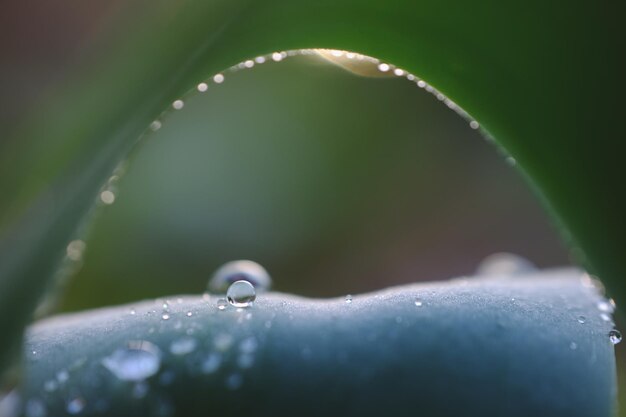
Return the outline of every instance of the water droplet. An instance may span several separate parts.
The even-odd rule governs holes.
[[[193,314],[193,312],[192,311],[188,311],[186,314],[187,317],[191,317]]]
[[[172,107],[176,110],[179,110],[183,108],[184,106],[184,101],[179,99],[177,100],[176,100],[172,103]]]
[[[479,128],[480,126],[478,122],[474,120],[472,120],[469,125],[470,125],[470,128],[475,130]]]
[[[195,350],[197,346],[197,342],[195,338],[189,337],[183,337],[183,338],[173,341],[170,346],[170,352],[175,355],[179,355],[179,356],[188,354]]]
[[[417,83],[417,84],[419,88],[423,88],[426,87],[427,83],[422,80],[419,80]]]
[[[252,60],[247,60],[244,62],[244,66],[247,68],[252,68],[254,65],[254,61]]]
[[[622,338],[622,337],[621,333],[617,330],[614,329],[609,332],[609,339],[613,345],[615,345],[621,342]]]
[[[605,313],[601,313],[600,316],[601,319],[606,322],[611,322],[612,320],[611,316],[609,314]]]
[[[66,253],[68,258],[73,261],[79,261],[82,259],[83,253],[86,248],[86,243],[81,240],[72,240],[68,245],[66,249]]]
[[[104,190],[106,191],[102,191],[100,195],[100,199],[104,204],[109,205],[113,204],[115,201],[115,195],[112,191],[108,190]]]
[[[349,294],[345,296],[345,302],[349,304],[350,303],[352,303],[353,299],[352,295]]]
[[[213,77],[213,81],[218,84],[223,83],[225,78],[223,74],[217,74]]]
[[[256,292],[254,286],[250,282],[243,280],[239,280],[230,285],[227,291],[227,298],[229,303],[234,306],[243,308],[248,307],[255,301],[256,297]]]
[[[116,350],[109,356],[104,358],[101,362],[103,366],[116,376],[119,380],[136,381],[141,381],[157,373],[161,364],[161,354],[159,349],[151,343],[146,341],[134,341],[129,343],[128,347]]]
[[[202,372],[206,374],[212,373],[219,369],[221,365],[222,360],[220,354],[216,353],[210,353],[202,363],[201,368]]]
[[[258,291],[264,291],[269,289],[271,285],[271,279],[267,271],[259,264],[255,262],[247,260],[240,260],[227,263],[220,267],[213,275],[208,284],[209,290],[215,293],[225,293],[230,286],[234,282],[242,280],[250,282]]]
[[[415,306],[420,307],[423,305],[423,301],[419,298],[416,298],[414,302]]]
[[[390,66],[389,65],[385,63],[382,63],[378,65],[378,70],[382,72],[386,72],[390,70]]]
[[[202,82],[197,85],[197,90],[200,92],[206,92],[208,88],[208,85],[206,83]]]
[[[131,308],[129,312],[131,315],[135,315],[136,314],[136,310],[133,308]]]
[[[597,306],[598,310],[605,313],[613,313],[614,309],[614,308],[610,302],[611,301],[606,301],[604,300],[599,302],[598,301]]]
[[[240,388],[242,386],[243,382],[243,377],[239,374],[236,373],[229,375],[226,380],[226,385],[228,389],[232,390],[236,390]]]
[[[273,61],[278,62],[282,60],[283,58],[282,54],[278,52],[274,52],[272,55],[272,60],[275,60]]]
[[[265,63],[266,59],[264,56],[260,56],[256,58],[255,57],[255,61],[257,64],[261,64]]]
[[[162,319],[165,320],[169,320],[170,318],[169,314],[165,313],[162,315]]]
[[[397,68],[395,69],[394,70],[394,74],[397,76],[403,76],[405,72],[401,69]]]
[[[219,298],[217,301],[217,308],[220,310],[225,310],[228,305],[228,301],[224,298]]]
[[[503,277],[527,274],[530,272],[537,271],[535,265],[526,259],[518,255],[510,253],[503,252],[492,254],[483,259],[477,267],[476,274],[482,276],[494,276]]]
[[[586,317],[581,315],[582,316],[578,316],[577,321],[582,324],[586,323]]]
[[[74,415],[78,414],[82,412],[85,406],[85,401],[82,397],[78,397],[71,400],[67,403],[66,409],[68,413]]]
[[[573,342],[571,342],[569,346],[570,349],[572,350],[576,350],[578,346],[577,343]]]
[[[151,122],[150,126],[149,126],[151,130],[155,132],[159,130],[162,126],[162,124],[160,121],[156,120],[152,121],[154,122]]]
[[[47,413],[46,407],[42,401],[38,399],[34,398],[30,399],[26,402],[25,409],[25,417],[46,417]]]
[[[516,166],[517,164],[517,163],[516,159],[510,156],[505,159],[506,163],[510,166]]]

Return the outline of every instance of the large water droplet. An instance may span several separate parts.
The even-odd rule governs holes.
[[[225,264],[216,271],[209,282],[208,288],[211,292],[218,293],[225,293],[232,283],[242,280],[250,282],[258,291],[268,290],[271,286],[271,279],[268,273],[262,266],[255,262],[247,260],[241,260],[230,262]]]
[[[175,355],[185,355],[195,350],[197,346],[197,340],[191,337],[185,337],[180,339],[173,341],[170,346],[170,352]]]
[[[67,403],[66,409],[68,413],[74,415],[78,414],[82,412],[85,406],[85,401],[82,397],[78,397],[71,400]]]
[[[504,253],[495,253],[484,258],[480,263],[476,271],[476,274],[481,276],[485,275],[490,276],[510,276],[524,274],[535,271],[536,269],[535,265],[526,259],[518,255],[502,252]]]
[[[101,363],[106,368],[118,378],[122,380],[133,381],[141,381],[157,373],[161,364],[161,356],[160,351],[156,346],[149,342],[145,341],[134,341],[126,348],[116,350],[109,356],[104,358]]]
[[[249,282],[244,280],[240,280],[235,282],[231,284],[227,291],[227,296],[228,302],[234,306],[243,308],[248,307],[255,301],[256,297],[256,292],[254,286]]]
[[[622,334],[617,330],[614,329],[609,332],[609,339],[611,342],[611,343],[615,345],[621,342],[622,340]]]

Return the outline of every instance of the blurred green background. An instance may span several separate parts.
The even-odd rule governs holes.
[[[116,203],[99,209],[89,234],[84,264],[68,284],[60,305],[61,310],[76,310],[170,294],[202,292],[211,273],[224,262],[236,259],[254,259],[270,270],[276,290],[317,297],[357,293],[396,284],[472,274],[482,258],[494,252],[506,251],[520,254],[542,268],[570,264],[567,252],[541,206],[517,172],[468,123],[431,95],[403,78],[369,78],[356,76],[313,56],[300,56],[278,63],[270,62],[234,73],[226,71],[224,84],[210,83],[207,93],[186,96],[184,109],[165,113],[160,131],[146,134],[128,162],[127,172],[114,188]],[[66,0],[53,6],[16,4],[0,17],[0,37],[2,44],[0,121],[7,133],[59,83],[72,80],[73,64],[107,32],[108,13],[115,9],[115,1],[94,10]],[[1,141],[0,152],[10,152],[12,143]],[[626,375],[623,358],[619,359],[620,373]]]

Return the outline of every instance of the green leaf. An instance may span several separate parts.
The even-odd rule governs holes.
[[[591,286],[585,286],[580,271],[565,269],[518,277],[479,278],[397,287],[347,299],[312,300],[278,293],[261,293],[252,307],[217,309],[217,297],[187,296],[156,300],[52,318],[36,324],[28,332],[24,352],[27,376],[23,390],[27,406],[43,408],[48,415],[67,416],[69,407],[80,407],[82,416],[102,415],[125,416],[205,416],[210,412],[222,416],[258,415],[431,416],[524,416],[610,417],[615,401],[615,358],[608,334],[613,325],[599,317],[597,302],[606,302]]]
[[[76,72],[79,76],[33,113],[11,139],[12,149],[0,156],[0,188],[5,196],[0,206],[0,223],[3,229],[0,251],[0,330],[4,337],[0,350],[0,364],[5,364],[37,302],[49,285],[52,272],[107,177],[135,142],[145,127],[168,105],[204,77],[251,56],[279,49],[322,47],[355,50],[394,63],[424,78],[474,116],[514,157],[565,228],[578,253],[585,255],[589,266],[606,281],[617,300],[626,300],[626,287],[620,284],[626,270],[620,255],[626,246],[623,216],[626,207],[621,198],[621,154],[615,149],[622,118],[619,100],[624,91],[622,78],[620,14],[601,3],[580,7],[564,1],[467,2],[394,0],[385,2],[346,0],[294,1],[195,0],[146,2],[139,1],[122,7],[115,30],[101,40],[105,53],[86,57]]]

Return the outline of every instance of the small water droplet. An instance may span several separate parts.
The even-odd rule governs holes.
[[[422,88],[426,87],[427,83],[422,80],[419,80],[417,83],[418,87]]]
[[[86,248],[86,243],[81,240],[72,240],[68,245],[66,249],[66,253],[68,258],[73,261],[79,261],[82,259],[83,253]]]
[[[104,358],[101,362],[103,366],[116,376],[119,380],[136,381],[141,381],[157,373],[161,364],[160,356],[161,357],[160,351],[156,346],[149,342],[145,341],[134,341],[129,343],[128,347],[116,350],[109,356]]]
[[[254,61],[252,60],[247,60],[244,62],[244,66],[247,68],[252,68],[254,65]]]
[[[256,297],[256,292],[254,286],[250,282],[243,280],[239,280],[230,285],[227,291],[227,296],[228,302],[232,305],[236,307],[244,308],[248,307],[255,301]]]
[[[206,92],[208,88],[208,85],[206,83],[202,82],[197,85],[197,90],[200,92]]]
[[[398,68],[394,69],[394,74],[397,76],[402,76],[404,75],[404,71],[401,69]]]
[[[113,192],[109,190],[104,190],[106,191],[102,191],[100,195],[100,199],[104,204],[109,205],[113,204],[115,201],[116,196]]]
[[[208,284],[209,290],[215,293],[225,293],[233,282],[242,280],[250,282],[258,291],[267,291],[271,286],[271,278],[267,271],[258,263],[248,260],[239,260],[226,263],[217,270],[213,275]]]
[[[378,70],[382,72],[386,72],[390,70],[390,66],[389,65],[385,63],[382,63],[378,65]]]
[[[345,302],[349,304],[350,303],[352,303],[353,299],[352,295],[349,294],[345,296]]]
[[[613,313],[614,309],[615,308],[611,305],[610,301],[606,301],[604,300],[597,303],[597,309],[602,312],[607,313]]]
[[[193,314],[193,312],[192,311],[188,311],[186,314],[187,317],[191,317]]]
[[[70,414],[74,415],[78,414],[82,412],[85,406],[85,400],[81,397],[77,397],[67,402],[66,411]]]
[[[611,322],[612,320],[611,316],[609,314],[605,313],[601,313],[600,316],[601,319],[606,322]]]
[[[469,125],[470,125],[470,128],[475,130],[479,128],[480,126],[478,122],[474,120],[472,120]]]
[[[175,355],[181,356],[192,352],[196,349],[197,345],[196,339],[191,337],[183,337],[183,338],[173,341],[170,346],[170,352]]]
[[[162,315],[162,319],[165,320],[169,320],[170,318],[169,314],[165,313]]]
[[[221,365],[222,360],[220,354],[216,353],[210,353],[202,363],[201,367],[202,373],[209,374],[215,372]]]
[[[526,259],[516,254],[503,252],[492,254],[484,258],[479,264],[475,273],[480,276],[500,277],[504,277],[527,274],[536,270],[535,265]]]
[[[162,126],[162,124],[160,121],[156,120],[152,121],[154,122],[151,122],[150,126],[149,126],[151,130],[155,132],[159,130]]]
[[[276,62],[280,62],[283,58],[282,54],[278,52],[274,52],[272,55],[272,60]]]
[[[217,308],[220,310],[224,310],[226,309],[228,305],[228,301],[224,298],[219,298],[217,301]]]
[[[614,329],[609,332],[609,339],[613,345],[615,345],[621,342],[622,338],[622,337],[621,333],[617,330]]]
[[[183,108],[184,106],[184,101],[179,99],[177,100],[176,100],[172,103],[172,107],[176,110],[179,110]]]
[[[420,307],[423,305],[423,301],[419,298],[416,298],[414,302],[415,306]]]
[[[131,308],[129,312],[131,315],[135,315],[136,314],[136,310],[133,308]]]
[[[218,84],[223,83],[225,79],[224,75],[222,74],[217,74],[213,77],[213,81]]]
[[[578,316],[577,321],[582,324],[586,323],[586,317],[581,315],[582,316]]]
[[[266,59],[264,56],[260,56],[256,58],[255,57],[255,61],[257,64],[261,64],[265,63]]]
[[[47,417],[47,411],[45,406],[43,402],[39,399],[34,398],[30,399],[26,402],[25,409],[25,417]]]
[[[517,164],[517,163],[516,159],[511,156],[510,156],[506,158],[506,163],[510,166],[516,166]]]

